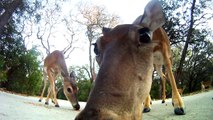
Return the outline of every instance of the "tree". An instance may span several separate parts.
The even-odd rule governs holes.
[[[93,66],[92,48],[92,44],[101,34],[101,29],[104,27],[113,27],[118,24],[119,20],[119,18],[118,16],[114,14],[110,14],[107,12],[105,7],[101,6],[94,5],[86,3],[79,3],[78,8],[77,8],[79,12],[75,19],[74,20],[86,29],[86,34],[89,44],[88,43],[89,53],[89,65],[90,79],[92,83],[94,79],[94,74],[93,76],[95,66]]]
[[[40,19],[36,22],[36,26],[38,26],[34,29],[37,29],[36,34],[37,39],[40,43],[40,45],[42,48],[46,53],[43,57],[43,58],[49,54],[54,50],[57,49],[61,50],[65,54],[65,58],[69,58],[69,56],[73,51],[76,47],[75,48],[74,43],[78,40],[75,38],[75,34],[76,34],[73,26],[72,21],[69,20],[69,17],[63,13],[62,9],[64,4],[66,4],[66,0],[60,0],[58,1],[45,1],[41,3],[42,8],[38,10],[36,16]],[[59,42],[67,43],[65,47],[64,45],[63,48],[56,48],[56,41],[61,41]],[[66,32],[61,32],[61,31],[65,31]]]
[[[13,2],[20,2],[20,0],[12,1],[2,1],[0,2],[3,9],[0,9],[1,14],[1,18],[3,17],[2,15],[6,14],[7,21],[5,18],[0,20],[6,23],[3,25],[4,29],[2,29],[0,37],[0,60],[2,64],[0,68],[0,71],[3,71],[3,75],[4,81],[0,81],[0,87],[4,87],[8,89],[16,92],[25,93],[33,95],[38,94],[39,89],[41,82],[41,76],[40,65],[39,67],[40,62],[37,59],[38,54],[35,48],[29,50],[26,48],[23,35],[21,33],[23,29],[22,29],[24,25],[20,24],[21,20],[20,18],[26,15],[28,15],[32,13],[37,7],[36,8],[37,3],[36,2],[30,5],[29,6],[30,1],[22,1],[22,4],[17,6],[16,7],[12,6]]]
[[[197,86],[199,81],[199,77],[203,77],[206,75],[198,73],[202,69],[208,69],[206,63],[210,64],[207,59],[212,59],[212,57],[207,57],[210,51],[202,52],[207,46],[201,48],[201,45],[206,45],[205,43],[212,44],[209,42],[213,38],[208,36],[211,35],[211,30],[207,28],[209,20],[213,17],[213,13],[209,10],[211,7],[212,1],[208,0],[200,1],[193,0],[191,1],[189,0],[185,1],[181,0],[177,1],[161,0],[165,12],[167,23],[163,26],[167,32],[170,38],[173,54],[174,62],[174,66],[173,68],[175,72],[175,76],[179,87],[183,87],[183,84],[186,84],[190,87],[188,88],[190,92],[195,90],[195,88],[190,88],[193,86]],[[202,68],[197,67],[198,63],[202,63]],[[195,58],[200,58],[202,53],[202,62]],[[191,77],[189,75],[188,71],[192,72]],[[188,84],[190,80],[193,84]],[[195,48],[200,50],[196,51],[195,52]],[[200,76],[194,75],[198,74]]]
[[[2,56],[3,63],[3,70],[7,69],[6,75],[6,79],[1,85],[1,87],[4,87],[10,90],[17,92],[24,93],[32,95],[38,94],[39,89],[41,82],[41,72],[39,68],[39,63],[40,63],[37,59],[38,54],[35,49],[30,50],[26,50],[26,48],[23,42],[22,36],[15,30],[16,26],[14,25],[14,21],[11,21],[4,32],[3,33],[1,37],[0,52]]]
[[[9,19],[13,16],[12,15],[15,11],[23,2],[23,0],[14,0],[10,1],[6,0],[2,0],[0,3],[0,35],[4,29],[4,26],[8,23]]]

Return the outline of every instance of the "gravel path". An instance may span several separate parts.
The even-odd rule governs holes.
[[[40,103],[41,102],[38,102],[39,97],[30,97],[13,94],[0,91],[0,120],[73,120],[75,117],[80,111],[74,111],[69,102],[68,101],[60,100],[59,101],[60,108],[55,108],[53,104],[48,105],[44,105],[44,101]],[[210,90],[210,91],[183,97],[184,103],[185,101],[186,111],[186,115],[180,116],[174,115],[173,108],[171,104],[171,99],[167,99],[165,104],[161,104],[161,101],[153,101],[152,108],[151,112],[144,114],[143,115],[143,119],[146,120],[213,120],[213,90]],[[81,107],[81,111],[83,109],[86,103],[84,102],[80,102]]]

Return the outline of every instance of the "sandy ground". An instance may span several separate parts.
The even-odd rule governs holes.
[[[71,105],[68,101],[60,100],[59,101],[60,108],[55,108],[53,103],[48,104],[50,105],[44,105],[44,101],[42,102],[38,102],[38,97],[30,97],[19,95],[4,92],[0,91],[0,120],[73,120],[75,117],[80,111],[74,111]],[[171,103],[171,99],[167,99],[165,104],[161,104],[161,100],[157,101],[153,101],[152,109],[151,112],[143,114],[143,119],[146,120],[213,120],[213,90],[210,90],[210,91],[183,97],[185,104],[186,115],[179,116],[175,115],[174,116],[173,108]],[[86,103],[84,102],[80,102],[81,107],[81,111],[84,107]]]

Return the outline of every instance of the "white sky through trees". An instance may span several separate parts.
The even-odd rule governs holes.
[[[119,16],[121,20],[121,23],[119,24],[131,24],[139,15],[143,14],[144,8],[146,4],[147,4],[149,0],[81,0],[84,2],[89,2],[96,5],[105,6],[107,11],[111,14],[115,14]],[[84,43],[81,44],[84,46],[83,49],[77,49],[71,54],[70,59],[68,59],[66,60],[68,65],[80,65],[89,64],[88,48],[88,45]],[[72,1],[71,2],[73,5]]]

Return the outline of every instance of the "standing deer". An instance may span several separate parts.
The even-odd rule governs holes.
[[[162,65],[165,65],[166,70],[168,74],[168,78],[169,78],[172,89],[172,102],[174,106],[174,110],[175,114],[179,115],[183,115],[185,114],[184,109],[184,104],[182,99],[178,91],[176,83],[172,70],[171,55],[171,51],[169,43],[169,39],[164,29],[163,28],[159,28],[153,32],[153,42],[158,43],[154,48],[153,53],[154,60],[153,64],[155,65],[156,69],[162,80],[163,88],[163,96],[162,94],[163,101],[161,102],[164,102],[166,98],[165,90],[166,78],[162,71]],[[151,108],[150,105],[150,101],[146,101],[148,102],[145,102],[145,107],[144,112],[149,112]],[[133,23],[137,24],[137,20]]]
[[[45,104],[48,104],[51,94],[53,94],[54,101],[55,103],[55,107],[60,107],[56,98],[55,83],[56,77],[61,74],[64,79],[63,82],[63,90],[66,97],[68,99],[75,110],[79,110],[80,108],[77,97],[78,89],[75,80],[73,71],[69,77],[69,75],[65,61],[63,52],[56,50],[55,50],[45,58],[44,63],[44,82],[45,82],[43,90],[41,96],[39,100],[40,102],[42,101],[44,92],[46,88],[46,81],[49,80],[50,84],[50,89],[47,96]],[[48,75],[48,79],[47,77]]]
[[[152,75],[154,59],[153,60],[154,52],[153,54],[154,46],[159,43],[152,42],[152,35],[154,31],[163,25],[165,21],[161,6],[157,0],[151,0],[145,8],[144,18],[138,22],[141,24],[133,24],[119,25],[112,29],[111,30],[103,29],[103,36],[96,41],[98,53],[97,56],[97,62],[99,63],[100,67],[98,74],[84,110],[79,113],[75,120],[142,120],[142,104],[149,95],[150,90],[152,82]],[[177,103],[175,103],[175,107],[178,107]],[[174,99],[173,102],[179,102]]]
[[[184,103],[178,91],[176,83],[172,70],[172,63],[171,50],[168,36],[165,31],[162,27],[160,27],[153,32],[153,36],[152,41],[158,44],[154,47],[153,52],[153,56],[154,58],[153,63],[156,69],[162,80],[163,84],[163,101],[161,102],[165,102],[166,97],[165,90],[166,92],[165,87],[166,81],[165,76],[162,71],[162,65],[165,65],[165,69],[166,68],[172,89],[172,103],[174,107],[174,110],[175,114],[179,115],[183,115],[185,114],[184,109]],[[150,27],[146,25],[148,24],[144,24],[144,22],[152,23],[152,21],[150,21],[151,18],[157,15],[158,15],[157,8],[157,7],[161,7],[150,3],[153,3],[151,2],[145,7],[145,10],[144,14],[138,17],[133,23],[133,24],[140,25],[146,27]],[[151,102],[150,96],[149,96],[144,103],[144,112],[149,112],[151,109],[150,104]],[[153,7],[153,9],[148,10],[149,7]],[[156,0],[152,0],[154,4],[154,2]],[[160,20],[155,23],[155,24],[160,21]],[[156,13],[157,14],[152,14],[152,13]]]

